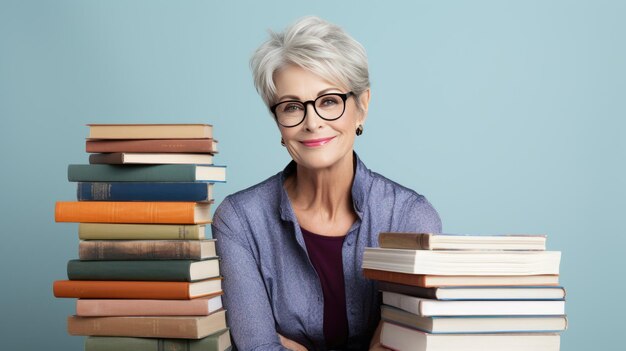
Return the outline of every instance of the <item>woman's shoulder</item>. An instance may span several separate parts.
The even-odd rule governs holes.
[[[369,173],[372,180],[372,189],[376,191],[381,191],[388,195],[392,195],[400,201],[407,200],[412,200],[420,202],[427,201],[425,196],[410,188],[400,184],[397,182],[386,177],[379,173],[369,170]]]
[[[427,232],[441,232],[441,220],[438,213],[429,201],[425,196],[412,189],[402,185],[376,172],[369,171],[371,179],[371,186],[368,192],[368,205],[377,212],[382,212],[395,218],[401,218],[401,227],[415,231],[415,230]]]

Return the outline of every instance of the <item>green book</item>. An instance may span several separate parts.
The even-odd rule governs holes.
[[[174,350],[197,351],[226,351],[231,349],[231,343],[229,331],[226,329],[199,340],[175,339],[142,338],[126,337],[110,337],[90,336],[85,339],[85,351],[170,351]]]
[[[133,165],[84,164],[68,165],[68,180],[71,182],[119,182],[123,181],[130,182],[194,182],[198,181],[207,182],[226,182],[226,167],[215,165],[177,164]]]
[[[70,260],[67,265],[68,280],[95,280],[118,281],[158,281],[189,282],[207,279],[219,276],[219,260],[215,258],[203,260],[101,260],[97,261],[75,260]]]

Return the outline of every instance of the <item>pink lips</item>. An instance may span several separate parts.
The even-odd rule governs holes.
[[[317,147],[322,146],[326,144],[336,137],[330,137],[328,138],[316,139],[301,141],[301,143],[308,147]]]

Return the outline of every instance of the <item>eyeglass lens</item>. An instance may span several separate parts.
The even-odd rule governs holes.
[[[314,108],[316,113],[322,118],[328,120],[338,119],[343,114],[345,105],[344,101],[340,95],[336,94],[326,94],[328,95],[323,95],[314,100]],[[305,103],[294,101],[287,101],[277,105],[275,111],[276,117],[281,125],[286,126],[294,126],[300,123],[304,118],[306,114],[306,108]]]

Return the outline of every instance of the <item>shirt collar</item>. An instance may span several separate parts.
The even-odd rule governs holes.
[[[367,181],[369,177],[369,170],[363,163],[355,152],[354,153],[355,172],[351,190],[352,196],[353,206],[358,217],[362,220],[362,207],[365,202],[367,193],[366,188]],[[296,218],[286,191],[283,186],[285,179],[296,171],[297,164],[292,160],[280,173],[279,181],[280,191],[280,215],[283,220],[296,222]]]

